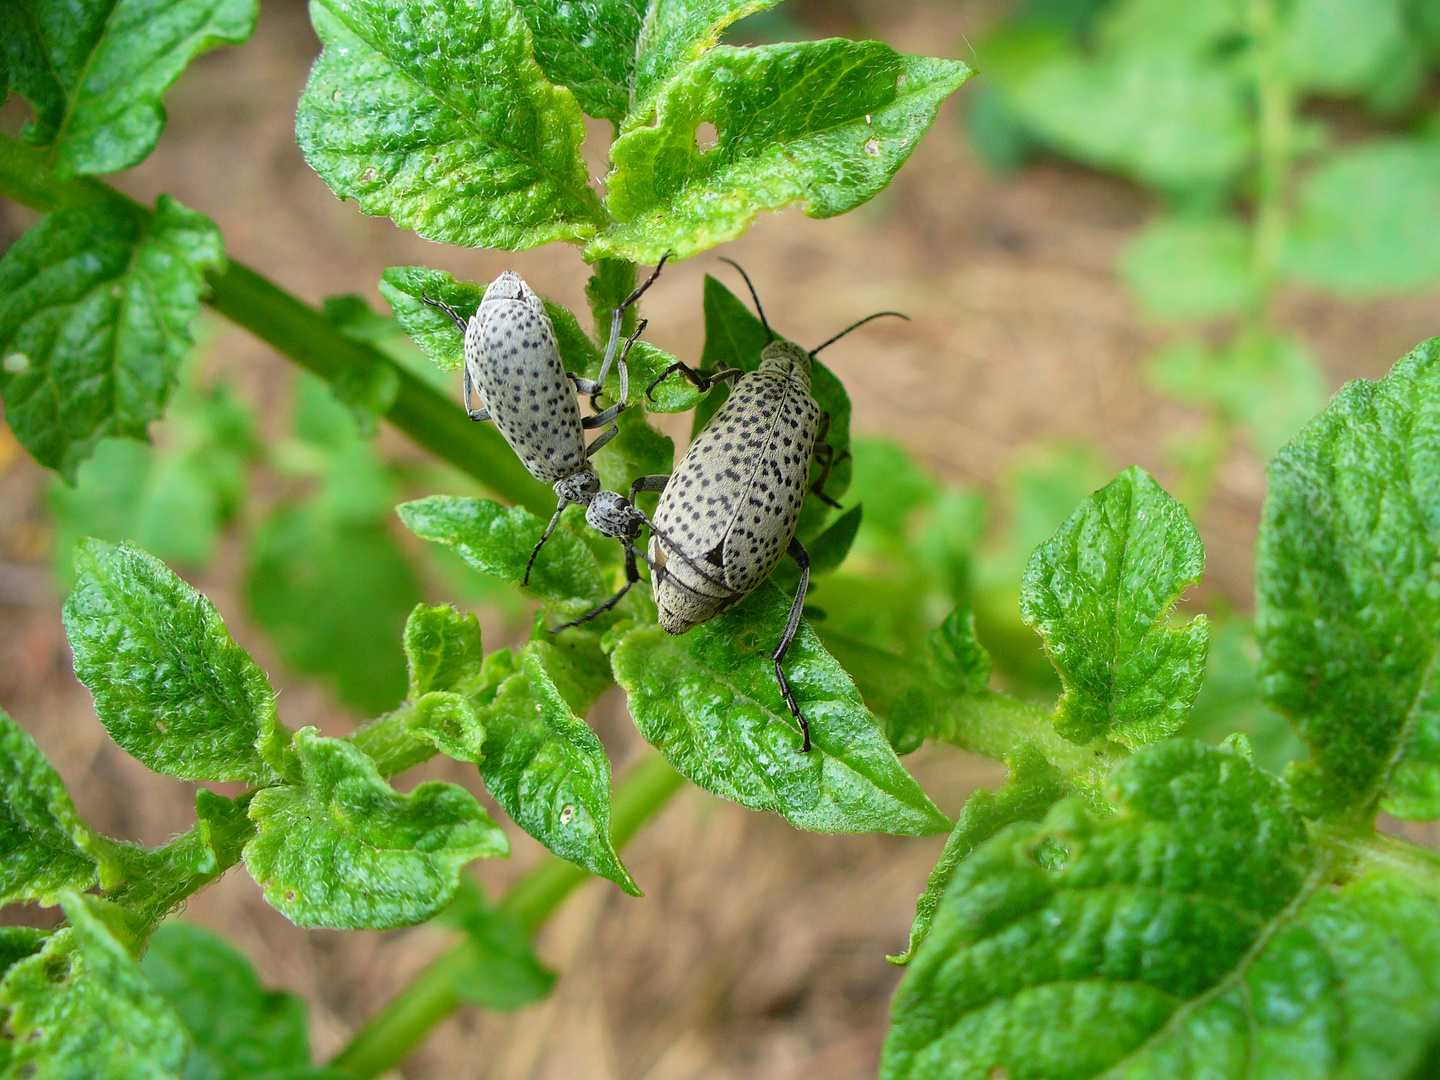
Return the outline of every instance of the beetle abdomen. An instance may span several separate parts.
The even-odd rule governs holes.
[[[532,475],[550,484],[577,471],[585,461],[584,435],[578,405],[565,373],[554,334],[547,315],[521,300],[489,300],[472,331],[476,336],[475,348],[466,348],[472,379],[501,434]]]
[[[763,581],[785,554],[797,524],[804,499],[820,411],[802,384],[781,374],[764,370],[745,375],[707,428],[695,440],[677,466],[662,495],[654,519],[657,535],[651,535],[651,557],[665,564],[666,574],[654,591],[663,629],[678,634],[712,617]]]

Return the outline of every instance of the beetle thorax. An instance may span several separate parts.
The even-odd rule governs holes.
[[[811,355],[800,346],[784,340],[775,340],[768,344],[762,352],[759,371],[780,374],[802,385],[808,391],[811,384]]]
[[[586,468],[580,471],[561,478],[554,483],[553,488],[557,495],[573,503],[588,507],[602,488],[600,478],[593,468]]]

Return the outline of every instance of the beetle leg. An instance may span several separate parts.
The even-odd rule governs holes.
[[[472,406],[473,383],[467,361],[463,371],[463,402],[468,417],[473,421],[483,421],[491,419],[490,410],[486,407],[476,410]]]
[[[843,509],[842,505],[836,500],[825,494],[824,489],[838,460],[843,460],[843,455],[838,459],[832,446],[827,443],[818,443],[814,450],[814,455],[821,465],[821,472],[817,480],[810,488],[811,493],[827,505],[837,509]]]
[[[653,402],[654,398],[653,392],[656,386],[671,374],[678,371],[694,384],[700,393],[707,392],[715,383],[739,377],[746,373],[741,368],[723,368],[710,372],[693,369],[682,361],[676,361],[664,370],[646,389],[646,397]]]
[[[635,342],[648,324],[648,320],[642,320],[627,341],[621,357],[620,376],[620,395],[616,403],[600,412],[594,393],[590,398],[591,408],[598,410],[594,416],[582,418],[582,427],[588,429],[599,427],[613,420],[626,406],[626,399],[628,395],[628,370],[624,365],[624,359],[629,353]],[[570,376],[576,383],[577,389],[580,389],[580,380]],[[599,383],[597,381],[595,394],[598,394]]]
[[[625,312],[638,301],[659,276],[670,255],[668,251],[659,261],[651,275],[625,298],[612,312],[612,323],[606,351],[597,379],[593,380],[593,389],[577,385],[581,392],[592,395],[598,393],[608,374],[611,363],[615,359]],[[624,401],[628,395],[628,375],[626,360],[630,347],[645,325],[643,320],[617,359],[621,384],[620,400]]]
[[[421,299],[423,303],[436,308],[447,314],[456,324],[463,334],[467,329],[467,323],[451,306],[442,301],[432,299],[422,295]]]
[[[801,730],[803,742],[800,752],[808,752],[811,747],[809,726],[798,705],[783,670],[782,662],[798,630],[809,582],[810,564],[808,553],[798,540],[792,539],[787,551],[800,569],[800,578],[797,590],[781,640],[772,654],[776,678],[785,701]]]
[[[576,619],[551,629],[549,633],[556,634],[564,630],[583,624],[612,609],[626,594],[630,588],[640,580],[637,562],[637,552],[633,543],[626,541],[625,546],[625,564],[626,582],[617,593],[588,613]]]
[[[570,501],[562,497],[559,501],[557,508],[542,536],[533,549],[526,567],[522,581],[522,585],[528,585],[531,572],[540,551],[557,526],[562,513]]]
[[[592,456],[601,448],[619,433],[618,426],[612,423],[608,429],[600,434],[586,449],[586,455],[587,459]],[[583,424],[582,419],[582,426],[588,426]]]

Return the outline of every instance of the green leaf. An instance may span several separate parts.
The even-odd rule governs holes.
[[[700,367],[707,372],[730,367],[750,372],[758,368],[761,353],[772,338],[762,322],[728,287],[707,273],[704,278],[703,305],[705,321],[705,338]],[[697,400],[691,436],[702,430],[728,397],[730,386],[722,381]],[[684,382],[688,385],[688,381],[673,376],[669,381]]]
[[[454,974],[453,984],[458,993],[470,1003],[492,1010],[515,1010],[549,995],[556,975],[541,964],[531,948],[522,928],[506,913],[488,903],[482,889],[473,877],[467,876],[462,880],[453,903],[439,916],[439,920],[463,930],[471,946],[465,967]]]
[[[899,965],[908,964],[927,935],[941,902],[959,866],[979,846],[1011,823],[1040,821],[1050,807],[1073,790],[1039,750],[1027,742],[1005,759],[1009,774],[1004,786],[996,793],[981,789],[971,795],[945,844],[940,860],[929,876],[925,892],[918,898],[907,951],[902,955],[887,958]]]
[[[642,894],[620,859],[610,838],[610,767],[599,739],[579,717],[603,688],[567,659],[564,651],[547,642],[531,642],[520,654],[518,670],[501,683],[493,701],[480,711],[487,736],[481,770],[488,790],[521,828],[557,855],[614,882],[632,896]]]
[[[857,504],[841,514],[834,522],[806,546],[810,557],[812,574],[828,573],[839,568],[848,554],[860,529],[863,518],[863,505]]]
[[[1260,453],[1270,457],[1325,403],[1326,389],[1318,366],[1303,343],[1281,338],[1243,335],[1217,354],[1194,342],[1182,342],[1164,349],[1151,360],[1146,373],[1156,387],[1182,400],[1210,405],[1227,418],[1245,425]]]
[[[1260,651],[1250,620],[1232,616],[1218,619],[1213,623],[1205,677],[1190,716],[1180,733],[1215,745],[1236,732],[1243,733],[1253,747],[1253,760],[1258,765],[1278,775],[1290,761],[1303,758],[1306,754],[1304,743],[1283,717],[1265,705],[1259,678]]]
[[[1440,232],[1428,226],[1440,215],[1440,140],[1389,139],[1372,141],[1336,154],[1306,176],[1301,185],[1286,264],[1292,275],[1345,293],[1367,295],[1386,290],[1421,288],[1440,279]]]
[[[1286,715],[1310,747],[1312,762],[1298,767],[1297,781],[1327,815],[1351,807],[1368,811],[1377,799],[1394,815],[1417,820],[1440,816],[1440,452],[1440,340],[1424,342],[1378,383],[1354,380],[1272,461],[1257,554],[1257,631],[1262,650],[1262,681],[1269,704]]]
[[[347,506],[346,484],[364,483],[366,470],[378,473],[381,466],[364,444],[357,444],[351,453],[337,456],[320,497],[279,509],[251,535],[245,595],[253,618],[266,632],[288,666],[298,672],[327,678],[342,701],[363,713],[374,714],[393,707],[405,693],[405,670],[398,642],[407,616],[421,597],[414,570],[384,519],[373,516],[389,508],[371,503],[373,494],[388,495],[390,480],[377,474],[380,492],[364,492],[359,506]]]
[[[775,5],[779,0],[658,0],[651,5],[642,31],[634,81],[634,99],[643,102],[700,59],[717,44],[726,29],[744,17]],[[631,122],[648,122],[648,110],[637,113]]]
[[[454,691],[466,688],[480,676],[483,653],[479,621],[474,613],[462,613],[447,605],[432,607],[419,605],[410,614],[404,630],[404,647],[409,669],[409,698],[415,700],[432,691]]]
[[[191,343],[190,324],[198,310],[206,273],[225,263],[220,234],[209,219],[162,194],[154,214],[124,211],[110,203],[61,209],[45,216],[0,258],[0,394],[4,398],[7,421],[19,441],[38,460],[73,481],[78,466],[104,437],[145,438],[148,423],[160,416],[173,389],[180,360]]]
[[[463,866],[475,858],[509,855],[505,834],[466,790],[452,784],[428,780],[406,796],[396,793],[381,776],[372,760],[350,742],[320,737],[314,728],[301,728],[293,740],[303,779],[299,784],[262,789],[252,800],[249,812],[258,834],[244,849],[244,863],[270,903],[299,926],[345,929],[386,929],[425,921],[450,902]]]
[[[31,140],[50,147],[48,157],[61,177],[118,172],[143,161],[159,139],[166,117],[161,97],[194,57],[222,42],[240,44],[255,28],[258,0],[12,0],[17,6],[5,33],[15,35],[9,43],[10,83],[32,103],[37,120],[28,133]]]
[[[819,456],[812,460],[809,473],[810,489],[803,506],[797,534],[804,542],[818,535],[828,519],[831,508],[816,495],[814,489],[823,477],[825,495],[838,502],[848,491],[853,473],[853,459],[850,440],[851,402],[841,381],[821,362],[813,360],[811,395],[829,419],[828,430],[823,441],[832,448],[832,465],[827,476]]]
[[[43,947],[49,935],[46,931],[26,926],[7,925],[0,928],[0,979],[17,962],[35,954]]]
[[[453,759],[478,763],[482,760],[486,733],[484,723],[471,701],[460,694],[444,691],[432,691],[416,699],[405,723],[406,729]]]
[[[401,505],[397,509],[402,521],[419,537],[452,546],[474,569],[519,586],[533,547],[543,533],[546,523],[522,508],[507,508],[490,500],[444,496],[433,496]],[[555,601],[584,600],[592,606],[607,594],[595,557],[580,538],[562,528],[553,533],[535,564],[529,588],[545,600]]]
[[[1362,873],[1339,885],[1318,874],[1302,820],[1285,802],[1281,785],[1236,752],[1177,741],[1146,748],[1116,769],[1109,788],[1119,813],[1096,821],[1073,799],[1055,806],[1041,825],[1012,825],[962,863],[896,996],[881,1068],[882,1080],[942,1080],[999,1075],[1150,1078],[1203,1076],[1226,1080],[1259,1076],[1403,1078],[1417,1061],[1433,1029],[1440,982],[1440,910],[1414,879],[1389,869]]]
[[[923,681],[916,685],[901,687],[886,717],[887,738],[898,753],[911,753],[927,738],[948,735],[948,717],[957,699],[980,694],[988,688],[992,671],[991,659],[976,635],[975,616],[968,602],[960,601],[941,625],[928,634],[917,652]]]
[[[447,0],[439,5],[421,0],[313,0],[310,15],[323,47],[299,104],[295,133],[308,162],[341,198],[355,197],[364,213],[385,216],[429,239],[466,246],[521,250],[557,240],[580,242],[592,236],[605,215],[578,150],[585,136],[583,118],[571,92],[548,82],[532,56],[530,31],[511,0]]]
[[[653,103],[655,124],[628,125],[610,149],[613,168],[607,182],[607,205],[616,222],[593,239],[587,254],[653,263],[668,251],[679,259],[741,235],[758,212],[802,202],[811,217],[829,217],[851,210],[882,190],[932,122],[939,104],[972,73],[962,62],[902,56],[880,43],[834,40],[744,49],[722,46],[711,49],[658,90]],[[714,146],[697,145],[697,129],[707,122],[717,131]]]
[[[284,1070],[309,1070],[310,1058],[306,1003],[296,995],[264,989],[248,960],[220,936],[189,922],[170,920],[158,928],[140,967],[156,992],[170,1004],[192,1040],[184,1075],[205,1080],[249,1080]]]
[[[1250,160],[1254,134],[1248,104],[1249,71],[1232,61],[1228,66],[1189,52],[1141,47],[1087,58],[1052,32],[1018,31],[988,42],[981,55],[981,64],[1005,94],[1005,103],[1031,132],[1053,148],[1085,163],[1120,171],[1158,187],[1185,190],[1229,183]]]
[[[1148,313],[1163,318],[1207,318],[1229,315],[1253,303],[1258,293],[1251,269],[1250,239],[1243,224],[1231,217],[1163,217],[1149,223],[1126,255],[1124,265],[1125,278]]]
[[[114,546],[90,539],[75,549],[77,583],[62,609],[77,676],[92,692],[97,714],[117,744],[156,772],[188,780],[270,782],[287,736],[275,715],[274,692],[260,667],[230,637],[212,604],[153,557],[126,544]]]
[[[1407,30],[1401,0],[1297,0],[1289,6],[1283,31],[1278,38],[1286,77],[1294,88],[1333,94],[1354,94],[1365,90],[1384,77],[1384,66],[1393,61],[1396,51],[1403,46]]]
[[[551,82],[569,87],[585,114],[619,123],[629,110],[631,85],[634,81],[637,45],[648,4],[646,0],[586,0],[576,3],[553,0],[513,0],[532,32],[535,58]]]
[[[423,302],[422,297],[446,303],[468,322],[483,299],[485,288],[475,283],[458,281],[448,273],[423,267],[390,267],[385,270],[378,287],[408,335],[442,371],[459,370],[464,364],[463,334],[448,314]]]
[[[70,925],[52,934],[41,951],[11,966],[0,986],[0,1005],[7,1009],[6,1028],[12,1055],[6,1076],[43,1080],[102,1077],[106,1080],[173,1080],[180,1075],[187,1049],[187,1035],[177,1015],[150,985],[132,955],[139,942],[120,910],[96,897],[67,893],[60,899]]]
[[[904,835],[925,835],[948,828],[950,824],[898,762],[877,720],[868,712],[849,678],[804,621],[783,663],[795,696],[811,727],[812,751],[801,754],[801,735],[780,694],[769,655],[780,638],[791,600],[767,583],[722,615],[675,639],[650,622],[621,632],[611,655],[616,681],[626,690],[637,727],[677,770],[710,792],[753,809],[774,811],[799,828],[838,833],[881,831]]]
[[[1181,629],[1168,625],[1168,613],[1185,589],[1199,581],[1204,565],[1204,547],[1186,511],[1143,470],[1133,466],[1088,499],[1030,559],[1021,589],[1022,616],[1041,636],[1066,689],[1055,711],[1056,730],[1077,744],[1107,737],[1132,748],[1172,735],[1184,721],[1204,676],[1209,621],[1201,614]]]
[[[55,771],[24,730],[0,709],[0,905],[35,899],[52,906],[59,890],[85,891],[103,877],[106,888],[119,873],[110,845],[84,823]]]

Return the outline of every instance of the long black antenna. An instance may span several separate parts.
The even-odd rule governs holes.
[[[768,323],[754,286],[744,269],[735,261],[722,255],[721,260],[729,264],[739,271],[749,289],[758,315],[764,326],[771,341],[775,340],[776,336]]]
[[[861,326],[875,319],[886,316],[894,316],[910,321],[909,316],[897,311],[881,311],[865,317],[851,325],[810,351],[809,355],[813,358],[815,354],[837,341]]]

